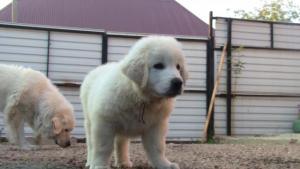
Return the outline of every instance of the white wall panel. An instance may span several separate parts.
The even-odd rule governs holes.
[[[278,24],[274,24],[274,47],[282,48],[295,49],[300,49],[300,25],[290,25]]]
[[[227,22],[223,19],[218,19],[216,20],[215,37],[215,47],[217,47],[224,46],[224,45],[227,41]]]
[[[242,69],[241,67],[240,72],[236,72],[233,70],[237,70],[237,66],[233,66],[232,78],[232,89],[233,93],[270,94],[286,94],[291,95],[296,94],[300,94],[300,58],[299,56],[300,52],[294,51],[261,50],[249,49],[242,49],[237,52],[233,51],[233,65],[234,65],[240,61],[240,62],[244,63]],[[221,81],[220,92],[223,93],[226,91],[226,62],[223,68]],[[216,52],[217,60],[217,65],[220,57],[220,52]]]
[[[251,49],[241,48],[237,50],[232,50],[232,93],[237,94],[232,100],[232,135],[252,135],[271,134],[292,132],[292,122],[298,118],[299,114],[298,106],[300,102],[299,94],[300,96],[300,51],[263,49]],[[238,21],[234,20],[232,26],[232,45],[236,46],[257,47],[271,47],[270,40],[271,39],[270,24],[266,23],[258,22]],[[300,25],[287,25],[274,23],[273,31],[274,31],[274,48],[300,49],[300,34]],[[226,98],[222,98],[218,97],[215,106],[215,131],[217,135],[226,135]],[[223,46],[227,39],[227,22],[223,19],[217,19],[215,32],[216,38],[216,47]],[[222,72],[219,94],[226,93],[226,60]],[[219,62],[221,51],[216,51],[215,69]],[[253,95],[252,97],[239,95],[240,94]],[[274,97],[266,97],[271,94]],[[284,94],[287,97],[279,97]],[[257,95],[266,95],[265,97]],[[237,63],[241,64],[238,67]]]
[[[299,118],[299,112],[298,108],[300,103],[300,98],[278,97],[254,97],[236,96],[232,101],[232,135],[246,135],[269,134],[274,134],[281,133],[292,132],[292,125],[293,121]],[[216,102],[215,111],[215,122],[216,134],[221,135],[226,135],[226,99],[219,97]]]
[[[168,135],[167,137],[172,140],[177,139],[183,139],[196,140],[203,136],[203,130],[206,117],[206,98],[205,94],[193,93],[186,93],[178,97],[176,102],[174,111],[173,111],[169,120],[169,128]]]
[[[206,90],[206,70],[207,46],[205,42],[197,42],[181,41],[182,45],[184,54],[186,56],[187,68],[189,72],[189,80],[188,78],[186,89],[195,90]]]
[[[113,37],[109,37],[108,40],[108,61],[111,62],[116,62],[120,60],[126,56],[130,49],[135,43],[135,42],[139,40],[135,38],[125,38]]]
[[[81,83],[87,73],[91,70],[97,66],[101,64],[102,39],[102,35],[92,34],[71,33],[61,32],[51,32],[50,39],[50,49],[49,72],[49,76],[51,80],[57,83]]]
[[[232,23],[232,45],[235,46],[242,46],[261,47],[270,47],[270,25],[265,23],[254,22],[250,22],[233,20]],[[224,45],[227,41],[227,21],[223,19],[217,19],[216,22],[216,28],[215,35],[216,47],[219,47]]]
[[[47,51],[47,42],[48,36],[47,31],[43,31],[23,29],[5,28],[0,28],[0,63],[5,64],[22,65],[26,67],[30,67],[36,70],[41,71],[45,73],[46,69]]]

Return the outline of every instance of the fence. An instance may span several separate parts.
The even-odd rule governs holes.
[[[215,131],[217,135],[250,135],[271,134],[292,132],[292,122],[298,118],[298,106],[300,102],[300,24],[295,24],[236,19],[232,18],[214,17],[211,14],[211,20],[214,20],[216,25],[215,35],[212,34],[211,39],[215,41],[214,52],[217,64],[220,57],[220,51],[225,42],[228,44],[227,53],[228,58],[226,63],[227,67],[223,69],[221,87],[215,107],[215,114],[214,118],[215,126]]]
[[[100,30],[67,29],[56,27],[49,27],[26,25],[0,24],[0,62],[6,64],[15,64],[33,68],[42,72],[47,75],[73,105],[75,109],[75,113],[77,124],[73,133],[75,137],[84,137],[83,116],[79,95],[79,87],[85,75],[91,70],[97,66],[105,63],[118,61],[124,57],[131,47],[142,35],[133,34],[111,33]],[[202,137],[201,132],[204,124],[207,104],[206,66],[207,64],[207,48],[208,40],[206,39],[191,37],[179,37],[177,38],[183,45],[183,51],[187,58],[188,70],[190,74],[190,78],[187,82],[186,90],[184,94],[177,99],[175,107],[169,122],[169,127],[168,140],[197,140]],[[2,113],[0,119],[0,128],[4,128],[4,123]],[[28,136],[32,131],[27,127],[25,131]],[[6,130],[2,131],[5,135]]]
[[[237,19],[231,18],[213,17],[211,13],[209,39],[204,39],[197,37],[176,37],[183,45],[183,51],[187,58],[188,69],[190,77],[184,94],[178,98],[169,122],[168,140],[187,140],[191,141],[198,140],[203,137],[202,132],[206,115],[207,107],[214,83],[215,68],[218,63],[223,45],[228,44],[226,66],[223,70],[221,84],[218,94],[210,127],[209,134],[224,135],[249,135],[272,134],[288,132],[292,132],[292,122],[298,118],[298,106],[300,102],[300,24],[294,24]],[[104,63],[118,61],[124,57],[134,43],[144,35],[105,32],[104,30],[88,30],[53,27],[8,24],[2,23],[0,27],[0,63],[23,65],[41,71],[51,79],[74,106],[77,121],[77,125],[73,133],[75,137],[84,137],[83,116],[79,96],[79,88],[84,76],[92,69]],[[0,131],[5,134],[3,118],[1,113],[0,120]],[[26,133],[30,135],[31,131],[27,128]],[[211,26],[215,23],[215,29]]]

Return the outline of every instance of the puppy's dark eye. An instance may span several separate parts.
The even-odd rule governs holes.
[[[153,67],[156,69],[164,69],[165,67],[163,63],[157,63],[156,65],[155,63]]]
[[[65,129],[65,132],[69,132],[70,130],[69,129]]]
[[[180,70],[181,68],[179,64],[176,65],[177,70]]]

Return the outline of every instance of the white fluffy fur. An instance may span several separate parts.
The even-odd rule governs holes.
[[[24,123],[28,123],[33,130],[36,139],[36,143],[40,144],[40,140],[43,136],[50,138],[56,139],[59,145],[63,146],[69,141],[70,137],[67,133],[64,133],[63,129],[67,128],[71,130],[74,126],[74,122],[73,109],[71,105],[59,92],[56,87],[52,85],[50,81],[41,73],[32,69],[16,66],[0,65],[0,109],[4,114],[6,124],[9,131],[9,140],[23,149],[31,149],[36,147],[31,145],[25,140],[24,133]],[[64,122],[68,124],[61,124]],[[54,124],[56,124],[56,129],[54,125]]]
[[[86,77],[81,88],[81,97],[85,119],[85,124],[87,143],[87,165],[90,169],[109,168],[109,161],[112,152],[115,148],[116,166],[131,167],[132,165],[128,155],[129,141],[129,137],[141,136],[144,147],[151,165],[159,169],[179,169],[178,165],[167,160],[165,156],[165,138],[169,115],[172,110],[174,101],[173,97],[167,95],[172,78],[176,78],[185,82],[187,77],[186,67],[180,44],[174,38],[154,36],[145,38],[137,42],[124,59],[117,63],[110,63],[99,67],[89,73]],[[164,69],[155,69],[153,66],[158,63],[164,63]]]

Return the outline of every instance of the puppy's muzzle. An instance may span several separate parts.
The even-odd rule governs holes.
[[[182,89],[183,85],[183,83],[181,79],[177,78],[173,78],[171,81],[169,89],[167,93],[167,96],[173,97],[177,95],[181,94]]]
[[[67,142],[63,144],[59,144],[59,143],[55,138],[55,144],[56,144],[63,148],[69,147],[71,144],[70,140],[69,142],[68,140]]]

